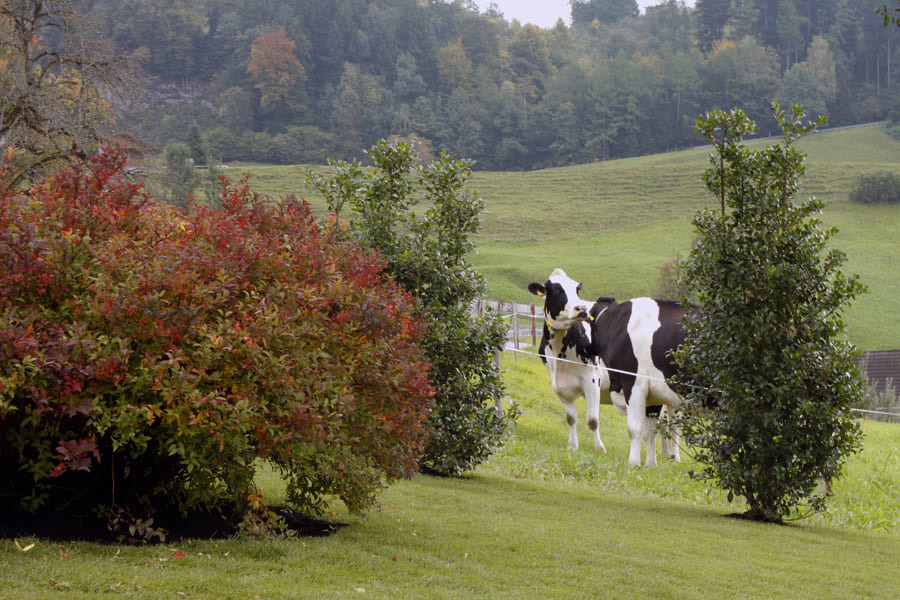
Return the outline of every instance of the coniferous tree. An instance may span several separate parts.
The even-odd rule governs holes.
[[[713,49],[719,41],[723,38],[725,26],[729,18],[730,0],[697,0],[695,4],[695,18],[697,25],[697,36],[700,49],[706,54]]]

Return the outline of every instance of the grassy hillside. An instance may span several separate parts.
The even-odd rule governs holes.
[[[529,302],[527,283],[543,278],[556,266],[585,283],[585,296],[611,295],[620,298],[655,294],[659,266],[677,254],[687,255],[693,235],[690,219],[701,207],[715,207],[715,199],[704,187],[701,176],[708,163],[709,148],[530,172],[475,172],[471,187],[487,202],[482,231],[477,239],[478,252],[471,261],[487,276],[491,298]],[[900,142],[889,138],[878,125],[819,133],[800,141],[800,148],[809,154],[803,194],[826,200],[823,222],[841,230],[834,243],[849,254],[845,271],[860,274],[870,291],[847,312],[848,332],[854,342],[864,350],[900,348],[900,312],[893,310],[895,298],[900,297],[900,252],[900,206],[876,207],[848,204],[847,196],[860,172],[900,168]],[[324,214],[324,204],[304,184],[307,166],[278,167],[257,165],[238,168],[254,172],[253,188],[276,197],[290,193],[306,197]]]

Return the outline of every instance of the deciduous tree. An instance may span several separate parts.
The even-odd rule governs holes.
[[[898,6],[891,9],[885,3],[877,12],[883,16],[884,20],[884,25],[887,26],[893,23],[900,27],[900,2],[898,2]]]
[[[458,40],[441,48],[438,52],[438,68],[441,86],[448,94],[458,90],[470,90],[472,83],[472,62],[468,57],[462,43]]]
[[[77,157],[84,157],[97,149],[99,143],[110,131],[113,114],[108,99],[112,94],[135,88],[133,73],[125,56],[114,51],[71,0],[0,0],[0,149],[13,148],[20,171],[19,179],[34,177],[51,164]]]
[[[286,34],[284,28],[276,28],[258,35],[252,42],[247,70],[254,79],[256,88],[261,92],[260,105],[264,109],[290,99],[297,103],[299,99],[299,87],[305,77],[305,72],[303,66],[296,57],[296,45]]]
[[[828,41],[824,37],[815,36],[810,45],[807,55],[807,61],[811,73],[816,80],[826,102],[831,102],[836,98],[837,90],[836,68],[834,57],[830,49]]]

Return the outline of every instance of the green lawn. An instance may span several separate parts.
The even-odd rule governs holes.
[[[610,453],[564,450],[567,436],[563,412],[538,359],[524,355],[517,361],[507,352],[503,362],[510,396],[522,405],[523,415],[506,449],[468,477],[454,479],[422,476],[390,486],[381,496],[381,508],[363,516],[349,516],[338,503],[329,518],[348,524],[331,537],[268,541],[246,539],[192,540],[142,547],[52,541],[30,538],[0,541],[0,599],[192,598],[199,599],[375,598],[382,599],[427,598],[657,598],[670,599],[791,598],[891,599],[896,597],[896,570],[900,555],[900,425],[866,422],[865,450],[848,461],[845,478],[835,483],[830,513],[784,526],[753,523],[726,516],[743,508],[688,478],[689,456],[681,466],[663,462],[656,471],[625,467],[628,447],[623,418],[605,406],[601,416],[601,433]],[[264,472],[259,484],[270,503],[280,500],[284,488],[271,472]],[[590,446],[588,431],[581,427],[583,449]]]

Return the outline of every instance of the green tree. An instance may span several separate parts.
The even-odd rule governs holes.
[[[390,121],[391,114],[388,108],[392,106],[389,97],[389,91],[382,86],[378,78],[364,72],[359,65],[347,62],[344,66],[344,71],[333,102],[332,115],[337,134],[344,152],[348,154],[354,153],[380,136],[386,134]]]
[[[227,89],[220,94],[216,100],[216,109],[218,117],[236,132],[252,129],[254,120],[253,116],[254,100],[252,92],[243,87],[235,86]]]
[[[195,190],[203,181],[202,176],[195,170],[191,147],[186,143],[179,143],[168,144],[164,149],[166,164],[166,168],[162,176],[162,183],[167,192],[167,201],[176,206],[185,207]]]
[[[750,152],[741,140],[757,128],[742,110],[714,111],[698,119],[698,129],[716,149],[703,179],[720,204],[719,211],[704,210],[693,219],[699,237],[681,274],[697,297],[698,310],[686,323],[686,340],[674,356],[684,370],[681,378],[685,400],[679,420],[684,438],[702,467],[695,477],[713,480],[732,497],[743,496],[749,504],[748,518],[779,522],[806,503],[814,510],[824,509],[826,497],[816,494],[817,480],[839,477],[844,458],[860,448],[860,426],[850,418],[849,408],[862,398],[862,382],[852,360],[855,350],[843,335],[842,311],[854,297],[865,289],[856,276],[845,276],[840,269],[846,255],[829,245],[836,231],[823,229],[815,215],[824,207],[815,197],[802,202],[797,196],[805,157],[794,148],[794,141],[825,121],[808,124],[799,106],[786,116],[772,103],[783,134],[781,143]]]
[[[709,54],[702,71],[704,78],[704,89],[706,97],[706,107],[726,107],[743,106],[751,117],[760,119],[766,116],[768,107],[780,83],[780,65],[778,56],[772,49],[761,46],[754,38],[746,37],[739,42],[723,41]]]
[[[814,36],[807,53],[807,61],[809,68],[819,87],[826,102],[833,102],[837,93],[837,85],[835,61],[827,40],[820,36]]]
[[[749,36],[754,36],[754,34],[759,17],[759,11],[754,0],[734,0],[731,4],[728,20],[725,29],[728,39],[735,40],[739,40]]]
[[[205,17],[200,6],[191,0],[112,0],[98,3],[96,13],[99,19],[103,20],[115,43],[141,59],[143,67],[152,74],[181,80],[195,75],[199,66],[196,46],[203,36]]]
[[[776,94],[779,104],[786,105],[798,104],[811,114],[827,114],[825,96],[807,62],[795,63],[785,74],[781,86]]]
[[[528,128],[528,108],[539,101],[543,93],[545,82],[553,69],[550,54],[550,50],[546,33],[537,27],[529,24],[524,26],[513,36],[508,45],[509,68],[517,85],[521,91],[524,113],[524,127]]]
[[[638,5],[636,0],[570,0],[570,6],[573,25],[589,25],[595,20],[601,23],[612,24],[625,18],[638,16]]]
[[[505,327],[496,315],[472,316],[470,304],[485,292],[485,278],[470,266],[465,256],[475,249],[470,237],[478,230],[484,202],[467,187],[472,163],[453,159],[446,154],[426,168],[416,167],[416,151],[404,142],[393,144],[382,140],[366,153],[374,169],[364,170],[357,164],[332,163],[331,177],[309,177],[311,181],[327,199],[330,210],[344,217],[344,208],[351,210],[350,231],[362,246],[379,250],[387,262],[386,270],[411,293],[420,299],[428,328],[423,344],[426,361],[430,363],[429,377],[435,389],[435,405],[428,422],[432,430],[421,465],[429,471],[456,476],[482,463],[504,442],[508,426],[518,414],[515,405],[504,412],[496,408],[505,393],[500,371],[493,362],[494,351],[505,343]],[[420,197],[428,208],[416,212],[412,209]]]
[[[424,80],[418,72],[415,58],[407,52],[401,52],[398,57],[395,63],[395,68],[396,78],[393,85],[392,90],[398,101],[405,102],[413,102],[418,97],[423,95],[428,91],[427,86]]]
[[[786,68],[797,62],[800,53],[805,45],[805,40],[803,32],[805,21],[798,13],[796,0],[780,0],[778,4],[776,22],[776,29],[780,44],[780,49]]]
[[[692,19],[692,10],[683,3],[675,0],[667,0],[655,6],[646,7],[646,17],[643,21],[643,25],[650,34],[650,41],[660,49],[655,52],[664,57],[671,53],[678,52],[689,52],[695,45],[695,37],[693,33]]]

